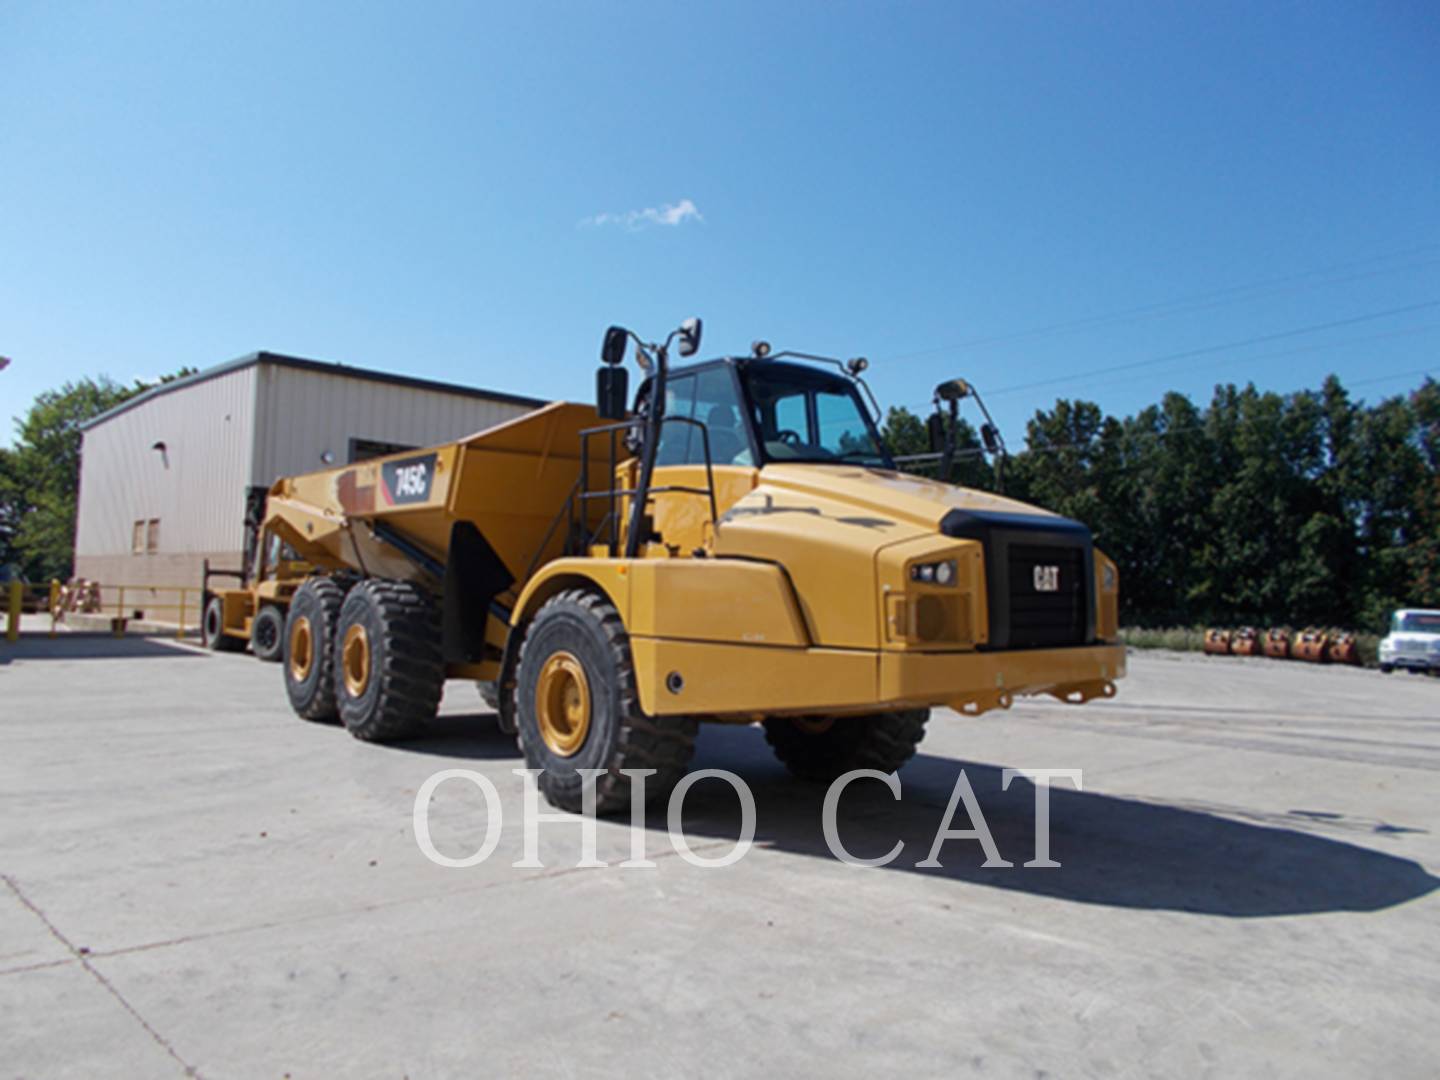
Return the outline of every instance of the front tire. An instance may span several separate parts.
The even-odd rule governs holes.
[[[537,783],[551,805],[573,812],[583,811],[583,769],[606,770],[596,780],[596,814],[616,813],[628,808],[632,799],[630,780],[621,769],[656,769],[656,774],[644,778],[647,804],[665,797],[683,776],[692,757],[698,722],[684,717],[648,717],[640,710],[629,640],[618,611],[604,596],[584,589],[559,592],[542,606],[527,630],[518,657],[516,699],[519,745],[529,768],[542,770]]]
[[[895,772],[913,757],[923,736],[929,716],[929,709],[915,709],[849,717],[799,718],[771,718],[764,721],[765,736],[780,761],[795,775],[805,780],[828,783],[847,772],[858,769],[873,769],[886,773]]]
[[[224,602],[220,596],[214,596],[208,601],[202,617],[202,643],[208,649],[214,651],[236,652],[243,649],[244,641],[224,633]]]
[[[287,695],[296,714],[307,720],[333,723],[337,715],[333,666],[335,632],[345,593],[335,581],[326,577],[313,577],[306,580],[292,597],[284,634],[283,667]]]
[[[352,735],[366,741],[394,741],[416,736],[435,717],[443,692],[445,671],[441,648],[441,626],[438,610],[428,595],[413,583],[370,578],[353,588],[345,600],[339,618],[334,647],[334,687],[340,718]]]
[[[1378,666],[1381,673],[1388,675],[1393,673],[1394,667],[1393,665],[1383,663]]]
[[[283,657],[285,636],[285,619],[280,610],[272,605],[267,605],[260,610],[252,621],[251,632],[251,650],[258,659],[268,662],[279,662]]]

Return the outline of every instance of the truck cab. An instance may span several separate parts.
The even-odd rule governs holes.
[[[1408,670],[1440,674],[1440,610],[1412,609],[1400,609],[1393,613],[1389,633],[1381,642],[1379,648],[1379,663],[1381,671],[1388,674],[1397,668]]]

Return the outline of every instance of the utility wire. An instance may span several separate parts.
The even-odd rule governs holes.
[[[1392,259],[1431,254],[1440,250],[1440,244],[1427,244],[1418,247],[1243,285],[1229,287],[1175,299],[1004,334],[986,336],[887,357],[890,362],[962,351],[986,345],[1046,336],[1118,322],[1137,321],[1148,316],[1157,317],[1200,311],[1290,290],[1282,288],[1320,276],[1351,270]],[[1336,284],[1428,266],[1440,260],[1428,259],[1417,264],[1368,270],[1357,274],[1315,282],[1299,287],[1307,288]],[[1254,297],[1241,294],[1257,293]]]
[[[1424,302],[1376,311],[1353,317],[1289,329],[1284,331],[1164,355],[1141,360],[1014,385],[988,392],[993,397],[1096,376],[1134,370],[1176,360],[1190,359],[1221,352],[1286,339],[1428,309],[1440,307],[1440,300],[1430,300]]]
[[[1433,331],[1440,328],[1440,323],[1429,323],[1397,330],[1334,341],[1306,345],[1278,351],[1233,357],[1214,364],[1212,368],[1243,363],[1254,363],[1360,345]],[[1087,383],[1086,391],[1135,383],[1136,378],[1123,378],[1097,383]],[[927,410],[931,404],[927,402],[922,404],[906,406],[910,410]]]

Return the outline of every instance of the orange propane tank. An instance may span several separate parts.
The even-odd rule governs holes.
[[[1263,653],[1268,657],[1280,659],[1290,658],[1291,636],[1289,628],[1271,628],[1265,634],[1263,644]]]
[[[1230,651],[1232,655],[1247,656],[1260,656],[1261,646],[1258,633],[1253,627],[1243,627],[1231,634],[1230,645]]]
[[[1230,650],[1231,631],[1212,628],[1205,632],[1203,648],[1205,653],[1215,655],[1228,655]]]
[[[1313,628],[1308,628],[1299,634],[1298,638],[1292,643],[1291,653],[1294,658],[1306,661],[1320,663],[1326,662],[1326,648],[1328,641],[1328,635],[1323,631]]]
[[[1331,662],[1358,666],[1362,663],[1356,638],[1354,634],[1349,632],[1331,634],[1326,651],[1326,659]]]

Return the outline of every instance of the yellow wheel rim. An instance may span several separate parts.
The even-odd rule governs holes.
[[[367,688],[371,671],[371,655],[367,632],[363,625],[356,623],[347,628],[343,639],[342,652],[343,678],[348,693],[353,697],[362,696]]]
[[[297,682],[304,682],[310,674],[314,660],[314,642],[310,620],[306,617],[302,616],[295,619],[290,627],[289,640],[289,667],[292,678]]]
[[[578,751],[587,738],[591,717],[591,700],[587,677],[578,659],[568,652],[560,651],[550,656],[542,667],[536,687],[535,704],[539,732],[547,747],[558,756],[569,757]]]

